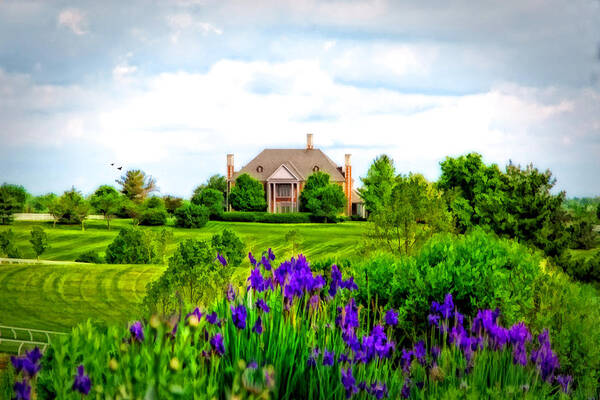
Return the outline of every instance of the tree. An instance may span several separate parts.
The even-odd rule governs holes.
[[[209,219],[209,212],[208,208],[190,203],[186,203],[175,211],[175,217],[176,219],[175,224],[177,227],[188,228],[200,228],[205,226]]]
[[[143,204],[143,210],[140,217],[140,225],[154,226],[165,225],[168,217],[168,214],[164,206],[164,203],[162,199],[158,197],[149,197]]]
[[[598,203],[596,210],[596,215],[598,220],[600,221],[600,203]]]
[[[31,236],[30,241],[31,244],[38,260],[41,254],[49,247],[47,235],[41,226],[34,226],[30,232]]]
[[[301,207],[315,216],[324,218],[325,222],[329,219],[335,219],[336,215],[343,211],[346,200],[342,187],[336,184],[330,183],[330,176],[326,173],[319,171],[310,175],[302,192],[300,198]]]
[[[241,174],[236,180],[235,186],[232,189],[229,197],[231,206],[238,211],[265,211],[266,207],[265,193],[263,185],[257,180],[246,174]]]
[[[389,202],[396,175],[394,164],[392,159],[388,156],[384,154],[376,158],[370,166],[366,177],[360,179],[364,185],[358,191],[365,203],[366,210],[370,213],[375,212]]]
[[[15,212],[23,212],[24,207],[29,196],[30,196],[24,187],[20,185],[16,185],[12,184],[4,183],[0,188],[11,196],[17,204]]]
[[[9,258],[21,258],[20,252],[16,245],[16,241],[14,233],[11,228],[7,230],[0,233],[0,250]]]
[[[113,186],[103,185],[98,188],[91,197],[90,202],[91,206],[98,212],[102,214],[107,223],[107,229],[110,230],[110,222],[111,220],[119,210],[122,205],[122,200],[121,196]]]
[[[217,174],[210,177],[205,184],[202,184],[195,188],[193,193],[193,197],[197,196],[201,192],[205,189],[213,189],[218,191],[222,193],[224,199],[227,194],[227,181],[226,177],[222,175]]]
[[[65,213],[63,206],[59,200],[59,198],[56,198],[52,200],[52,201],[48,206],[48,210],[51,215],[52,215],[53,219],[53,228],[55,228],[57,222],[60,221]]]
[[[240,238],[232,231],[228,229],[224,229],[221,234],[216,234],[211,237],[211,245],[217,252],[225,257],[229,265],[236,267],[240,265],[246,254],[244,244]]]
[[[147,264],[152,262],[155,258],[156,252],[152,238],[152,233],[144,230],[138,227],[127,227],[122,229],[117,236],[109,246],[106,251],[106,262],[112,264]]]
[[[420,174],[410,174],[406,176],[399,175],[396,179],[391,194],[387,203],[381,204],[369,217],[370,224],[366,237],[366,249],[376,249],[385,248],[392,253],[409,255],[416,247],[421,245],[436,232],[447,231],[451,229],[452,219],[440,192]]]
[[[31,208],[36,212],[43,212],[48,211],[53,201],[57,198],[56,194],[52,193],[46,193],[48,194],[37,196],[31,198],[30,203]]]
[[[223,194],[219,191],[215,189],[210,188],[206,188],[195,194],[191,201],[194,204],[204,206],[208,208],[210,214],[209,218],[213,218],[221,216],[224,210],[224,199]]]
[[[123,206],[125,212],[128,217],[132,219],[132,225],[137,226],[140,222],[144,209],[143,205],[135,202],[126,197]]]
[[[13,222],[13,214],[19,210],[19,204],[9,189],[6,189],[3,185],[0,189],[0,225],[7,225]]]
[[[151,176],[147,176],[142,170],[129,170],[119,179],[115,181],[122,186],[121,192],[128,198],[134,202],[139,204],[143,202],[150,193],[158,190],[155,179]]]
[[[167,250],[169,244],[173,242],[174,238],[173,230],[163,228],[157,236],[156,238],[157,246],[157,257],[164,265],[165,261],[165,258]]]
[[[172,215],[174,214],[175,210],[183,205],[183,200],[181,197],[177,197],[169,195],[165,195],[167,196],[163,196],[163,199],[165,207],[168,213]]]
[[[74,187],[71,190],[65,191],[63,195],[57,199],[57,201],[51,205],[51,213],[55,219],[62,223],[69,224],[81,224],[82,230],[85,230],[84,222],[90,210],[90,205]]]

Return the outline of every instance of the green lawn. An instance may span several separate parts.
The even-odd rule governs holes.
[[[66,264],[0,264],[0,324],[31,328],[64,331],[76,324],[89,318],[109,322],[125,322],[136,316],[148,282],[159,277],[165,267],[154,265],[140,265]],[[231,229],[241,236],[247,247],[257,254],[271,246],[280,259],[291,255],[291,248],[284,240],[285,233],[292,229],[298,230],[302,238],[300,248],[310,259],[334,257],[354,258],[363,233],[364,225],[356,222],[348,222],[341,224],[273,224],[209,222],[206,227],[199,229],[185,229],[173,228],[175,240],[170,248],[172,252],[178,242],[186,238],[205,239],[225,228]],[[18,245],[25,258],[35,258],[29,242],[29,232],[33,225],[43,225],[48,235],[51,248],[40,258],[48,260],[71,261],[86,250],[96,250],[103,255],[105,248],[118,233],[118,228],[130,224],[128,220],[118,220],[108,232],[102,221],[90,221],[83,233],[78,226],[58,226],[54,229],[50,223],[18,222],[9,227],[0,227],[0,231],[12,228],[18,239]],[[237,274],[248,274],[248,263],[245,261]],[[161,230],[162,227],[145,229]]]
[[[202,229],[188,229],[169,227],[174,233],[175,240],[168,250],[172,252],[178,242],[186,238],[205,239],[227,228],[239,234],[249,250],[258,253],[271,246],[278,255],[291,255],[291,246],[285,242],[284,237],[289,230],[294,229],[300,233],[301,239],[300,250],[311,259],[326,258],[340,256],[346,258],[354,255],[364,232],[364,223],[356,222],[346,222],[339,224],[279,224],[245,223],[211,221]],[[119,228],[130,225],[130,220],[115,220],[108,231],[104,222],[94,220],[86,223],[86,229],[83,233],[78,225],[58,225],[52,229],[52,223],[40,222],[16,222],[10,226],[0,226],[0,230],[12,229],[17,237],[17,244],[24,258],[35,258],[29,239],[32,226],[39,225],[43,226],[48,235],[50,247],[40,258],[48,260],[73,261],[82,253],[89,250],[96,250],[103,255],[106,248],[118,233]],[[164,227],[146,227],[145,229],[160,230]]]

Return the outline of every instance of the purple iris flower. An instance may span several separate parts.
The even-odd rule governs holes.
[[[332,366],[334,363],[334,359],[335,355],[334,351],[328,352],[330,351],[324,350],[323,357],[323,365],[326,366]]]
[[[320,298],[318,294],[315,294],[311,296],[308,302],[308,307],[313,310],[316,310],[319,304]]]
[[[548,331],[545,329],[538,337],[538,341],[541,346],[537,349],[532,351],[531,356],[531,360],[537,367],[543,380],[549,382],[551,381],[554,375],[555,371],[559,369],[560,365],[559,364],[558,358],[551,348]]]
[[[439,315],[433,314],[429,314],[428,317],[428,321],[430,325],[434,325],[437,327],[439,326],[439,322],[440,318]]]
[[[385,323],[388,325],[392,326],[396,326],[398,323],[398,313],[393,309],[391,309],[386,312],[385,317]]]
[[[267,304],[263,299],[259,299],[256,303],[257,308],[266,313],[269,313],[270,309],[270,308]]]
[[[353,376],[351,366],[347,370],[341,369],[341,381],[345,389],[346,393],[346,398],[350,398],[352,395],[358,391],[356,384],[355,378]]]
[[[556,377],[556,381],[560,384],[562,389],[564,393],[568,393],[569,386],[572,380],[572,376],[568,375],[562,376],[564,375],[559,375]]]
[[[217,253],[217,257],[216,258],[222,266],[226,266],[227,264],[227,262],[223,255],[222,255],[219,253]]]
[[[22,379],[24,380],[21,382],[16,381],[13,387],[15,394],[15,399],[18,400],[30,400],[31,398],[31,388],[28,383],[26,379]]]
[[[350,328],[356,328],[359,326],[358,315],[358,309],[355,303],[354,298],[351,298],[347,305],[343,309],[338,307],[338,314],[336,318],[336,324],[344,330],[348,330]]]
[[[421,365],[425,365],[426,349],[424,342],[424,341],[421,340],[415,345],[414,350],[414,354],[418,361]]]
[[[333,264],[331,268],[331,281],[329,291],[329,295],[334,298],[337,293],[337,291],[340,286],[342,282],[342,275],[337,265]]]
[[[316,347],[312,349],[310,354],[307,360],[307,366],[312,367],[316,367],[316,360],[318,357],[320,353],[320,351],[318,347]]]
[[[197,320],[200,321],[203,315],[199,308],[197,306],[192,312],[187,314],[186,316],[186,320],[191,316],[193,315],[196,316]]]
[[[341,353],[338,359],[338,363],[341,363],[350,362],[350,359],[349,359],[347,354],[343,353]]]
[[[270,277],[264,281],[264,288],[265,290],[269,289],[273,291],[274,291],[273,279]]]
[[[358,288],[357,284],[354,281],[354,277],[350,277],[348,280],[344,281],[341,282],[340,287],[344,289],[351,290],[349,291],[357,290]]]
[[[404,348],[402,351],[401,361],[400,365],[404,372],[407,373],[410,369],[413,355],[414,357],[414,353],[412,350],[408,351]]]
[[[222,356],[225,352],[224,342],[223,341],[223,337],[221,333],[216,333],[210,340],[210,344],[214,351],[218,354]]]
[[[441,349],[437,346],[433,346],[431,349],[432,358],[435,363],[439,357],[440,353],[441,353]]]
[[[263,329],[262,320],[260,316],[259,316],[255,324],[252,329],[253,332],[259,335],[260,335],[263,333]]]
[[[249,261],[252,266],[256,267],[257,265],[257,261],[254,257],[250,251],[248,254]]]
[[[77,370],[77,374],[74,379],[74,384],[73,382],[72,390],[77,391],[87,396],[91,388],[91,381],[89,377],[85,373],[83,365],[79,365]]]
[[[358,390],[363,391],[367,391],[367,385],[366,381],[361,381],[357,386]]]
[[[264,267],[266,271],[270,271],[272,268],[269,258],[264,255],[263,254],[260,264]]]
[[[139,342],[142,342],[144,339],[144,334],[142,325],[140,321],[136,321],[130,326],[129,331],[130,331],[132,340]]]
[[[42,357],[42,354],[39,348],[37,347],[34,348],[34,349],[26,353],[27,358],[33,363],[37,363]]]
[[[454,304],[452,294],[448,293],[445,297],[444,302],[441,306],[440,311],[441,313],[443,318],[446,319],[450,318],[454,309]]]
[[[242,329],[242,330],[246,328],[246,321],[247,311],[245,306],[244,305],[240,305],[236,307],[231,306],[232,315],[232,319],[234,324],[238,329]]]
[[[513,363],[515,364],[519,364],[523,366],[526,366],[528,361],[527,352],[524,343],[518,343],[514,345],[513,346]]]
[[[264,279],[262,275],[259,267],[256,267],[256,268],[252,270],[249,279],[248,277],[248,281],[250,281],[250,285],[249,287],[256,291],[261,292],[265,290],[265,288]]]
[[[380,400],[388,396],[388,390],[386,384],[382,382],[373,382],[371,385],[369,392],[373,396],[377,399]]]
[[[406,378],[403,386],[401,390],[401,393],[402,397],[406,399],[410,397],[410,382],[409,378]]]
[[[229,284],[226,293],[226,297],[229,302],[232,302],[235,298],[236,294],[233,286],[230,282]]]
[[[509,334],[510,342],[514,345],[521,343],[523,344],[527,342],[531,341],[532,337],[530,332],[526,325],[522,322],[519,322],[511,327],[509,330]]]
[[[255,369],[259,366],[258,365],[256,361],[252,361],[248,364],[247,368],[251,369]]]
[[[216,312],[213,311],[211,314],[207,314],[206,316],[206,320],[212,325],[216,325],[220,326],[221,324]]]
[[[274,261],[276,257],[275,257],[274,253],[273,253],[271,248],[269,248],[268,251],[268,256],[269,260]]]

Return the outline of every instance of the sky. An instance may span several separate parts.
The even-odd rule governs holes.
[[[0,182],[23,184],[32,194],[59,193],[74,186],[86,195],[102,184],[112,184],[126,169],[141,169],[156,178],[160,193],[189,197],[196,186],[214,174],[226,174],[226,153],[234,153],[236,171],[264,148],[304,148],[307,133],[314,133],[314,144],[342,166],[346,152],[352,154],[353,174],[357,187],[375,156],[385,153],[393,158],[398,173],[420,172],[433,181],[439,177],[441,160],[475,151],[481,153],[486,163],[533,165],[543,170],[550,169],[557,181],[555,190],[565,190],[568,196],[600,196],[600,0],[413,1],[263,0],[60,1],[0,0]]]

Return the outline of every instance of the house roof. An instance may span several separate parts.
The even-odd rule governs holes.
[[[281,165],[285,165],[294,175],[298,175],[300,179],[305,181],[313,172],[313,169],[316,165],[320,171],[325,172],[329,174],[332,182],[345,182],[344,176],[335,163],[319,149],[265,149],[247,164],[238,171],[234,173],[232,179],[234,180],[241,174],[246,173],[260,181],[266,181]],[[262,172],[258,167],[262,167]]]
[[[360,203],[358,204],[364,203],[364,201],[357,190],[356,189],[352,189],[352,203]]]

